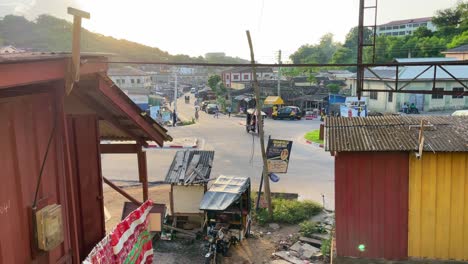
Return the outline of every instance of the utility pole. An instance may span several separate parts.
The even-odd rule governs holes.
[[[178,82],[177,69],[176,67],[174,73],[175,77],[174,94],[174,112],[178,111],[177,110],[177,102],[178,86]]]
[[[264,185],[264,189],[265,199],[267,203],[269,218],[272,219],[273,217],[273,212],[271,200],[270,186],[269,183],[270,179],[268,175],[267,157],[266,156],[264,137],[264,132],[263,117],[261,113],[260,96],[260,91],[257,78],[253,46],[251,39],[250,32],[247,30],[246,32],[248,40],[250,50],[252,69],[254,81],[253,85],[255,91],[256,105],[257,121],[259,133],[259,138],[260,142],[263,165],[262,176]],[[260,193],[257,195],[261,195]]]
[[[281,68],[279,65],[278,70],[278,74],[277,79],[278,77],[277,90],[277,94],[280,98],[281,94]],[[278,53],[278,64],[281,65],[281,50],[279,50]]]

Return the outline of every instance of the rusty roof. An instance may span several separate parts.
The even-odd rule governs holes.
[[[120,108],[113,99],[102,93],[99,89],[95,89],[95,84],[85,84],[74,89],[74,93],[79,97],[82,102],[85,101],[87,105],[95,111],[97,115],[102,117],[99,122],[100,134],[102,140],[135,140],[140,139],[146,141],[156,141],[158,145],[162,145],[162,141],[155,138],[149,133],[142,126],[138,125],[135,116],[142,119],[145,123],[149,125],[151,129],[156,131],[163,141],[172,141],[172,138],[167,134],[167,130],[160,125],[139,108],[128,96],[117,87],[107,75],[101,73],[98,77],[106,83],[111,91],[125,103],[136,115],[131,116]]]
[[[325,150],[335,152],[353,152],[376,151],[417,151],[420,125],[422,120],[426,120],[428,124],[424,126],[424,151],[443,152],[468,152],[468,117],[438,116],[380,116],[378,117],[331,117],[326,119],[325,124]]]
[[[71,58],[71,52],[18,52],[16,53],[4,53],[0,54],[0,63],[17,63],[37,61],[52,60],[61,60]],[[114,54],[107,53],[81,52],[80,55],[82,60],[89,58],[95,59],[104,58],[111,56]]]
[[[187,150],[184,151],[178,151],[175,156],[166,176],[165,181],[166,183],[187,185],[188,184],[199,184],[206,185],[211,175],[211,170],[213,163],[215,151]]]

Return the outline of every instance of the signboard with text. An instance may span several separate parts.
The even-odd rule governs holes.
[[[269,139],[266,151],[268,171],[270,173],[287,173],[292,145],[293,141],[273,139]]]

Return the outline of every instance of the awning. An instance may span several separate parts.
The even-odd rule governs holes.
[[[268,96],[264,101],[264,105],[283,105],[284,103],[283,99],[281,97],[277,96]]]
[[[172,139],[167,133],[166,129],[162,127],[144,112],[123,92],[104,74],[99,74],[90,78],[82,79],[65,99],[65,108],[67,114],[72,114],[95,113],[99,118],[99,131],[101,140],[111,140],[124,141],[133,140],[141,142],[152,141],[156,142],[159,146],[163,146],[163,141],[171,141]]]
[[[244,177],[240,177],[226,176],[220,175],[210,188],[205,194],[200,204],[200,210],[205,210],[220,211],[225,210],[236,201],[240,198],[240,197],[250,186],[250,178]]]

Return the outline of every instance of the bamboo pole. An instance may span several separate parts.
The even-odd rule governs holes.
[[[263,180],[265,197],[269,214],[270,219],[274,218],[273,217],[273,213],[272,209],[270,189],[268,173],[267,161],[265,149],[264,135],[263,118],[261,113],[260,98],[260,94],[256,72],[255,60],[252,42],[249,30],[246,31],[246,32],[249,45],[251,58],[252,72],[254,82],[253,84],[255,92],[256,102],[257,122],[258,126],[261,149],[262,158],[263,162]]]

